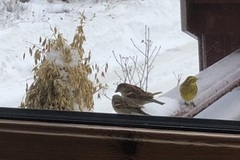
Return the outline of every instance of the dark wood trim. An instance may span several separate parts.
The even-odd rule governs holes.
[[[44,159],[73,160],[81,159],[88,160],[100,159],[109,160],[136,160],[183,159],[187,160],[198,159],[217,159],[219,160],[228,158],[235,159],[239,158],[240,146],[240,121],[223,121],[202,119],[144,116],[120,115],[114,114],[92,113],[57,111],[32,110],[20,109],[0,108],[0,134],[1,150],[0,159],[9,160],[40,160]]]
[[[221,59],[227,55],[240,48],[240,23],[239,19],[240,7],[240,1],[236,0],[181,0],[181,10],[182,26],[182,30],[188,34],[198,39],[199,43],[199,66],[200,70],[206,69],[208,67]]]
[[[39,160],[45,159],[72,160],[80,159],[89,160],[98,159],[111,160],[115,159],[124,160],[141,160],[178,159],[183,159],[187,160],[198,159],[214,159],[239,158],[240,144],[240,135],[236,134],[231,134],[200,132],[173,130],[164,130],[143,128],[96,125],[72,124],[60,123],[12,120],[0,120],[1,159],[22,160],[28,160],[32,159]]]
[[[235,34],[240,32],[239,28],[240,24],[239,19],[240,5],[240,1],[236,2],[232,0],[215,0],[217,1],[209,0],[181,0],[181,13],[182,19],[183,31],[187,31],[195,35],[196,34]]]
[[[240,4],[240,1],[238,0],[188,0],[192,2],[190,3],[199,4],[230,4],[228,3],[235,4]]]

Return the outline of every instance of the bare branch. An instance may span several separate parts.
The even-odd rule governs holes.
[[[120,81],[126,82],[124,81],[127,81],[123,79],[122,76],[119,75],[116,71],[117,70],[114,70],[115,74],[119,77]]]
[[[103,93],[103,94],[107,99],[112,100],[110,97],[108,97],[106,93]]]
[[[176,78],[177,82],[177,86],[179,86],[182,76],[182,74],[180,74],[176,75],[174,71],[173,73],[175,78]]]
[[[131,42],[133,45],[140,53],[143,57],[144,58],[143,63],[139,64],[137,62],[139,57],[135,56],[131,57],[132,56],[126,57],[121,57],[120,55],[119,60],[113,52],[115,59],[122,69],[123,75],[128,82],[131,83],[137,84],[146,91],[147,91],[148,87],[149,76],[154,67],[153,64],[156,58],[160,51],[161,47],[159,47],[155,46],[152,50],[152,42],[150,39],[150,30],[146,25],[145,27],[144,40],[142,40],[143,46],[144,44],[144,48],[143,50],[138,47],[134,42],[132,38],[130,38]],[[120,82],[122,79],[124,78],[120,78]]]
[[[133,64],[133,70],[131,76],[132,81],[133,79],[134,84],[136,84],[135,79],[134,81],[134,76],[136,72],[137,65],[137,61],[138,57],[136,56],[132,57],[129,58],[132,60]]]
[[[134,43],[132,39],[130,39],[132,43],[137,50],[144,55],[145,55],[145,53],[137,47],[135,43]]]
[[[113,50],[112,52],[116,61],[120,66],[122,69],[123,66],[121,62],[122,61],[119,61],[116,56]],[[119,55],[120,59],[121,60],[121,55]]]

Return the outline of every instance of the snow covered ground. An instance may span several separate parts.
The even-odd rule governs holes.
[[[160,54],[157,56],[152,73],[150,74],[149,91],[159,91],[166,92],[175,87],[176,87],[177,81],[173,73],[177,74],[182,74],[182,80],[189,75],[194,75],[198,73],[198,56],[197,41],[181,31],[180,16],[180,0],[167,0],[163,1],[155,0],[114,0],[107,2],[107,0],[101,0],[97,3],[93,0],[85,0],[81,1],[73,0],[68,3],[57,2],[50,4],[45,0],[31,0],[31,2],[23,4],[20,10],[13,12],[8,12],[3,8],[0,13],[0,42],[0,74],[0,106],[5,107],[18,107],[24,96],[26,83],[32,83],[32,78],[33,58],[26,54],[26,58],[23,60],[23,54],[28,52],[28,48],[33,44],[37,44],[40,36],[47,37],[51,35],[50,26],[57,27],[60,32],[64,34],[68,41],[71,41],[77,25],[79,24],[79,12],[85,11],[85,15],[87,19],[84,30],[86,35],[85,52],[92,51],[92,61],[97,63],[101,66],[108,62],[109,66],[109,70],[104,81],[110,86],[106,93],[109,98],[113,95],[116,87],[115,83],[119,80],[114,71],[120,71],[120,67],[113,58],[112,51],[123,56],[139,55],[139,51],[131,44],[130,37],[141,49],[143,46],[141,42],[144,38],[144,28],[146,24],[150,29],[151,37],[154,46],[161,46]],[[153,115],[171,115],[178,105],[178,103],[165,97],[158,98],[167,104],[160,108],[154,104],[150,104],[143,110]],[[111,101],[103,95],[101,99],[95,98],[95,112],[115,113],[111,106]],[[198,116],[200,118],[219,118],[234,119],[230,112],[227,116],[217,116],[217,109],[211,108]],[[139,59],[140,63],[144,59]]]

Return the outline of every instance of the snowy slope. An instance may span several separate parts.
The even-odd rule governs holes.
[[[32,75],[31,70],[33,66],[33,59],[27,53],[25,60],[22,59],[23,53],[27,52],[30,46],[37,43],[40,36],[47,37],[51,35],[50,26],[58,28],[70,42],[79,21],[79,12],[85,11],[87,21],[84,29],[87,40],[85,46],[85,52],[91,50],[93,61],[99,64],[100,66],[107,62],[109,63],[109,72],[104,80],[109,86],[106,96],[111,97],[114,93],[118,79],[114,71],[120,71],[120,68],[114,59],[112,52],[126,56],[131,55],[138,55],[139,53],[133,46],[130,40],[131,37],[139,47],[143,47],[141,42],[144,38],[144,26],[146,25],[150,28],[151,38],[154,46],[161,46],[161,51],[156,59],[149,84],[149,91],[161,91],[166,92],[176,86],[177,81],[173,73],[177,74],[182,74],[183,79],[189,75],[194,75],[198,73],[198,64],[197,41],[181,31],[180,24],[180,7],[179,0],[168,0],[164,1],[154,0],[137,0],[119,1],[117,0],[107,3],[103,0],[98,3],[91,1],[86,1],[67,3],[58,2],[50,4],[46,1],[31,0],[31,2],[23,5],[26,9],[17,16],[12,15],[10,20],[5,19],[4,24],[0,25],[0,71],[1,75],[0,80],[0,106],[18,107],[25,93],[25,88],[26,82],[32,83]],[[143,110],[154,115],[170,115],[178,104],[178,102],[172,102],[160,108],[154,104],[150,104]],[[114,113],[109,99],[103,96],[99,99],[95,98],[95,112],[107,112]],[[0,12],[1,16],[6,16],[10,13],[4,12]],[[160,97],[161,100],[168,102],[168,98]]]

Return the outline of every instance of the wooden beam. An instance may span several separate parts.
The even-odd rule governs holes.
[[[200,57],[199,61],[201,68],[201,70],[205,69],[215,63],[228,55],[233,52],[237,49],[240,48],[240,34],[233,35],[227,34],[226,35],[220,34],[203,34],[200,36],[198,36],[199,46]]]
[[[199,43],[199,66],[200,70],[202,70],[213,64],[227,55],[231,53],[240,47],[240,24],[239,17],[240,9],[240,1],[234,0],[181,0],[181,10],[182,26],[182,30],[188,34],[198,39]]]
[[[225,158],[235,159],[239,158],[240,145],[240,135],[236,134],[229,134],[198,132],[193,132],[169,130],[162,130],[142,128],[136,128],[92,125],[74,124],[37,122],[31,121],[7,120],[0,120],[1,159],[22,160],[28,160],[33,159],[37,160],[48,159],[69,160],[82,159],[86,160],[101,159],[110,160],[117,159],[139,160],[180,159],[191,160],[196,158],[208,160],[213,159],[227,159]]]

